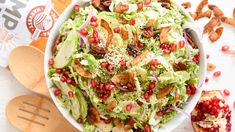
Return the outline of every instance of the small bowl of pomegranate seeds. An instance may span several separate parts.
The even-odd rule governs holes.
[[[45,53],[45,72],[47,82],[51,96],[57,107],[69,122],[80,131],[88,132],[99,131],[105,132],[136,131],[142,131],[146,132],[157,131],[161,132],[174,130],[185,118],[185,113],[190,113],[196,104],[201,94],[201,87],[205,79],[205,55],[201,39],[201,34],[189,14],[174,2],[169,0],[163,1],[154,0],[134,1],[95,0],[81,5],[77,3],[70,5],[57,21],[49,37]]]

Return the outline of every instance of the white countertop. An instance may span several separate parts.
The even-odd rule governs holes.
[[[235,57],[224,53],[220,51],[221,46],[225,44],[235,49],[235,29],[230,26],[223,24],[225,28],[224,32],[221,38],[217,43],[211,44],[206,35],[204,36],[203,40],[203,44],[205,45],[207,53],[210,54],[209,62],[217,65],[216,71],[218,70],[222,72],[221,77],[217,78],[218,79],[213,78],[213,73],[207,73],[210,80],[209,83],[204,85],[203,88],[207,90],[211,90],[218,89],[222,90],[226,88],[226,89],[230,90],[230,96],[225,98],[232,109],[232,131],[235,131],[235,108],[233,107],[233,103],[235,100],[235,87],[234,89],[235,83]],[[0,67],[0,90],[1,88],[0,97],[0,130],[3,132],[19,132],[15,128],[14,129],[7,120],[5,116],[5,108],[9,100],[16,96],[26,94],[31,92],[25,89],[22,85],[17,82],[10,72]],[[218,5],[224,12],[226,16],[232,17],[232,11],[235,7],[235,0],[209,0],[209,3]],[[189,132],[193,131],[190,121],[187,118],[179,127],[174,130],[174,132]],[[202,19],[197,22],[200,28],[203,29],[203,25],[209,20],[207,19]],[[199,2],[199,0],[194,0],[191,2],[193,6],[190,10],[195,12],[195,8]],[[175,0],[181,3],[188,0]]]

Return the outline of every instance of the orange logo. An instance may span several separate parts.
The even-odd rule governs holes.
[[[32,39],[36,40],[37,39],[40,37],[48,37],[50,32],[50,31],[54,25],[55,21],[58,19],[58,15],[54,9],[51,7],[54,6],[50,3],[49,3],[45,6],[38,6],[32,9],[29,13],[26,19],[26,24],[28,29],[32,34]]]

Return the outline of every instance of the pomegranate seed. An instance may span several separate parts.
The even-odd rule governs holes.
[[[71,84],[72,84],[73,80],[71,78],[67,78],[66,83]]]
[[[224,89],[223,92],[225,96],[229,96],[230,95],[230,91],[228,89]]]
[[[126,68],[126,61],[125,60],[121,60],[119,63],[121,68]]]
[[[144,99],[147,100],[150,98],[149,94],[150,93],[146,92],[144,94]]]
[[[55,72],[59,74],[61,74],[63,71],[63,69],[59,68],[57,68]]]
[[[208,54],[206,54],[206,59],[209,59],[210,55]]]
[[[108,84],[105,86],[105,89],[109,91],[112,90],[113,86],[114,85]]]
[[[108,62],[101,62],[101,64],[100,64],[102,68],[107,68],[109,64]]]
[[[113,71],[114,67],[112,64],[109,64],[107,68],[108,71],[111,72]]]
[[[142,102],[138,100],[136,101],[139,106],[142,106],[143,104],[143,102]]]
[[[96,16],[92,16],[90,21],[92,22],[96,22],[97,21],[97,17]]]
[[[217,77],[221,76],[221,72],[219,71],[215,72],[214,72],[213,76],[216,77]]]
[[[83,123],[83,119],[82,118],[78,118],[77,121],[77,123],[82,124]]]
[[[74,11],[78,12],[80,10],[80,6],[79,5],[75,5],[73,8]]]
[[[156,114],[158,115],[156,116],[162,116],[163,114],[163,112],[162,111],[158,111]]]
[[[153,93],[153,90],[148,90],[147,92],[150,97]]]
[[[131,111],[132,107],[133,107],[132,104],[128,104],[127,106],[126,104],[126,109],[127,111]]]
[[[48,62],[49,67],[50,66],[53,66],[54,64],[54,59],[52,58],[50,58]]]
[[[73,97],[73,92],[72,91],[68,91],[68,95],[69,97]]]
[[[179,43],[179,47],[182,48],[186,47],[185,46],[185,41],[181,40]]]
[[[54,92],[54,95],[57,96],[61,94],[61,90],[60,89],[56,89]]]
[[[101,82],[99,84],[99,89],[101,89],[101,90],[105,88],[105,84]]]
[[[67,77],[63,75],[60,77],[60,81],[63,82],[65,82],[67,79]]]
[[[98,32],[97,31],[93,31],[93,36],[94,38],[98,38]]]
[[[89,39],[88,37],[88,42],[91,43],[95,43],[96,41],[94,37],[90,37]]]
[[[154,59],[150,61],[149,64],[151,66],[157,66],[159,63],[160,62],[156,59]]]
[[[164,54],[170,54],[171,52],[171,50],[165,49],[163,51]]]
[[[147,124],[145,124],[144,127],[144,132],[151,132],[151,129],[149,125]]]
[[[138,47],[142,49],[143,48],[145,47],[145,44],[140,42],[138,43]]]
[[[112,30],[116,33],[119,33],[121,31],[120,27],[116,27]]]
[[[171,47],[171,51],[175,51],[177,47],[177,45],[176,44],[172,44]]]
[[[98,96],[99,98],[103,98],[104,95],[101,93],[99,93]]]
[[[144,5],[149,5],[151,2],[151,0],[144,0]]]
[[[149,89],[154,89],[155,87],[155,82],[153,81],[154,82],[150,82],[148,86]]]
[[[85,36],[89,34],[88,33],[85,29],[81,29],[80,31],[81,35]]]
[[[207,77],[206,76],[205,83],[208,83],[209,82],[209,78]]]
[[[144,3],[141,2],[137,3],[137,5],[138,11],[142,10],[143,6],[143,4]]]
[[[97,85],[97,81],[95,80],[91,80],[91,85],[94,89]]]
[[[221,47],[221,50],[224,52],[228,51],[230,47],[227,45],[225,45]]]
[[[95,22],[91,22],[90,25],[94,27],[98,27],[98,24]]]
[[[130,21],[130,25],[135,25],[136,21],[134,18],[131,18]]]
[[[109,95],[107,94],[105,94],[102,99],[104,100],[108,99]]]

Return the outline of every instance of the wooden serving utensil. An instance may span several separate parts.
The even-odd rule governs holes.
[[[16,97],[9,102],[6,108],[6,116],[7,118],[13,126],[24,132],[64,132],[68,131],[70,132],[74,132],[78,131],[69,124],[63,117],[52,102],[46,98],[36,95],[24,95]]]
[[[21,46],[17,47],[10,53],[9,58],[9,67],[12,73],[17,80],[27,88],[36,93],[41,94],[45,96],[50,97],[46,84],[44,74],[44,68],[43,64],[44,60],[44,54],[40,50],[30,46]]]

